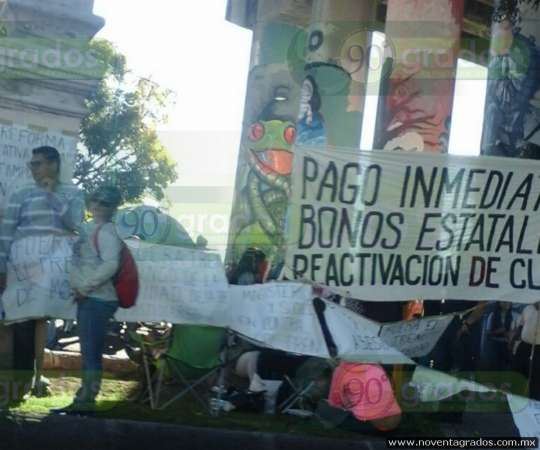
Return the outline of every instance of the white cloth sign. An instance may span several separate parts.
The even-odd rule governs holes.
[[[413,298],[445,298],[469,300],[506,299],[526,303],[536,302],[540,289],[540,238],[537,231],[540,227],[540,162],[514,159],[510,165],[506,158],[484,157],[480,158],[438,154],[376,151],[358,151],[297,147],[295,151],[292,194],[288,213],[287,232],[286,276],[291,279],[304,280],[325,285],[347,297],[383,301],[407,300]]]
[[[445,316],[437,316],[414,320],[383,324],[381,328],[380,337],[385,343],[394,348],[398,348],[402,352],[409,357],[416,358],[429,354],[454,317],[453,315],[447,315]]]
[[[15,321],[29,318],[73,316],[75,310],[72,300],[71,288],[68,275],[72,252],[72,247],[75,237],[55,236],[50,235],[27,237],[14,241],[11,247],[8,263],[7,288],[2,297],[3,307],[7,321]]]
[[[274,348],[300,354],[323,357],[329,357],[322,332],[311,302],[311,286],[294,283],[269,283],[262,285],[238,286],[230,286],[230,309],[231,315],[230,328],[247,337]]]
[[[409,358],[396,349],[391,347],[387,344],[379,337],[379,333],[381,325],[363,317],[341,306],[325,301],[326,305],[325,315],[329,330],[338,348],[338,357],[344,360],[352,362],[365,362],[395,364],[415,364]]]
[[[0,216],[4,208],[4,204],[9,195],[24,185],[33,181],[27,165],[31,158],[31,150],[39,146],[48,145],[57,148],[61,156],[61,172],[60,179],[64,182],[72,182],[78,137],[67,135],[57,130],[41,130],[16,124],[8,125],[0,123]]]
[[[116,315],[117,320],[130,321],[170,321],[174,323],[227,326],[229,313],[228,284],[219,254],[193,249],[153,244],[131,239],[126,241],[136,261],[139,275],[140,290],[136,305],[129,309],[119,309]]]
[[[118,320],[133,321],[170,321],[176,323],[187,323],[226,326],[229,310],[229,298],[228,285],[219,254],[192,249],[151,244],[132,239],[126,241],[137,263],[140,287],[136,306],[127,310],[119,309],[116,316]],[[15,241],[11,248],[8,266],[8,286],[2,297],[6,321],[12,321],[37,317],[74,318],[76,309],[74,304],[68,275],[71,262],[73,239],[62,237],[45,236],[25,238]]]
[[[144,321],[168,321],[178,324],[195,324],[228,327],[245,336],[266,346],[294,353],[323,357],[330,357],[319,321],[313,306],[312,286],[290,282],[281,282],[247,286],[229,286],[219,254],[193,249],[153,244],[130,238],[127,243],[137,263],[140,287],[136,305],[129,309],[118,309],[115,319],[129,322]],[[15,242],[11,250],[7,289],[3,297],[7,320],[11,321],[34,317],[74,318],[75,312],[68,277],[72,243],[68,238],[48,237],[22,239]],[[325,316],[329,331],[338,348],[338,356],[348,361],[414,364],[407,356],[422,356],[423,351],[430,351],[425,339],[437,339],[449,321],[443,318],[425,319],[406,324],[402,323],[381,325],[333,303],[325,302]]]
[[[514,395],[507,395],[508,403],[512,412],[514,421],[519,431],[522,438],[535,437],[540,441],[540,402]],[[540,449],[540,444],[535,448]]]

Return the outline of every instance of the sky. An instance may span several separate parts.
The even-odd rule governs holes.
[[[169,112],[169,122],[159,128],[160,138],[178,164],[178,180],[168,193],[168,202],[161,205],[184,224],[192,236],[204,234],[213,248],[224,251],[232,198],[245,98],[251,46],[251,32],[225,21],[226,0],[209,0],[188,2],[175,0],[154,0],[150,3],[142,0],[95,0],[94,13],[105,18],[107,24],[97,35],[111,41],[126,55],[128,64],[136,76],[149,78],[175,93],[176,102]],[[451,153],[475,155],[479,152],[485,92],[485,80],[465,80],[463,74],[474,65],[461,60],[458,69],[452,128],[449,146]],[[376,95],[368,95],[362,127],[362,148],[372,148],[377,100]],[[377,32],[373,39],[383,42],[384,36]],[[370,77],[377,79],[379,73],[371,72]],[[475,70],[483,71],[476,65]]]
[[[127,57],[128,65],[137,76],[146,77],[175,92],[176,106],[171,110],[169,123],[161,128],[164,140],[179,163],[179,185],[230,185],[230,179],[234,177],[235,163],[243,112],[251,43],[251,32],[225,21],[226,0],[209,0],[190,2],[171,0],[154,0],[150,3],[140,0],[95,0],[94,13],[105,18],[106,24],[98,35],[112,41]],[[206,170],[201,170],[201,161]]]

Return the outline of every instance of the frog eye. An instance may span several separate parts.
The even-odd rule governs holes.
[[[287,143],[291,145],[294,143],[296,136],[296,130],[294,126],[288,126],[284,131],[284,138]]]
[[[258,141],[263,138],[263,137],[265,133],[265,128],[263,124],[259,122],[252,124],[249,131],[249,139],[252,141]]]

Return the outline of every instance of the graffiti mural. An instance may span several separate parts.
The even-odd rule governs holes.
[[[244,205],[243,218],[245,222],[235,237],[234,244],[240,254],[251,246],[260,248],[268,257],[274,260],[283,245],[283,234],[285,214],[290,193],[290,177],[292,166],[292,150],[296,129],[292,121],[274,120],[260,120],[250,126],[247,154],[249,168],[247,174],[247,179],[241,193],[245,201]]]
[[[297,133],[296,120],[300,103],[301,82],[303,74],[302,48],[305,42],[305,33],[299,28],[287,24],[271,23],[266,25],[257,46],[262,50],[257,54],[258,58],[249,75],[244,124],[240,150],[226,259],[228,265],[234,267],[248,248],[256,248],[262,251],[270,264],[270,276],[275,276],[282,264],[284,253],[284,223],[290,193],[293,147]],[[309,120],[309,127],[316,122]]]
[[[540,154],[540,48],[536,40],[540,37],[539,22],[540,12],[525,1],[505,0],[499,2],[494,11],[492,26],[491,57],[488,70],[488,80],[482,146],[482,154],[513,157],[523,155]]]
[[[447,152],[452,104],[464,6],[464,0],[393,0],[388,2],[386,30],[386,56],[384,64],[374,147],[378,149],[395,150]]]
[[[277,276],[283,264],[286,243],[284,235],[286,214],[291,186],[291,175],[294,143],[308,145],[358,146],[365,88],[368,36],[368,25],[372,23],[375,1],[343,0],[339,2],[314,0],[311,21],[308,32],[298,26],[270,21],[255,25],[251,70],[249,77],[244,122],[227,250],[226,261],[232,270],[249,247],[255,247],[262,251],[271,264],[270,275]],[[292,6],[296,12],[298,2]]]
[[[375,2],[371,0],[360,2],[353,0],[344,0],[337,2],[318,0],[314,2],[312,20],[308,32],[306,47],[306,75],[303,82],[300,113],[297,122],[298,131],[297,144],[343,146],[357,148],[359,144],[368,70],[369,32],[373,25],[375,9]]]
[[[324,119],[321,112],[321,98],[317,84],[313,77],[309,76],[303,82],[301,91],[300,110],[297,123],[298,133],[296,143],[300,145],[326,145],[326,134],[324,124]]]
[[[385,27],[386,41],[374,143],[374,149],[402,151],[416,151],[447,152],[449,139],[452,106],[464,8],[464,0],[389,0]],[[401,320],[408,308],[417,307],[418,301],[413,299],[412,303],[386,302],[384,306],[384,321]],[[400,375],[396,375],[395,383],[399,383]]]

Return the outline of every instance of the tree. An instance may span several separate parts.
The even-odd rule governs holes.
[[[101,184],[114,184],[120,188],[126,201],[138,201],[148,193],[160,201],[163,197],[165,188],[177,179],[176,166],[166,149],[160,142],[156,130],[157,125],[166,121],[166,111],[172,93],[161,88],[151,80],[145,79],[130,80],[131,76],[126,67],[125,57],[116,50],[111,43],[105,40],[96,40],[90,43],[94,56],[105,66],[105,75],[100,83],[96,92],[87,102],[88,113],[82,121],[80,135],[83,150],[78,153],[75,166],[74,181],[88,193]]]

